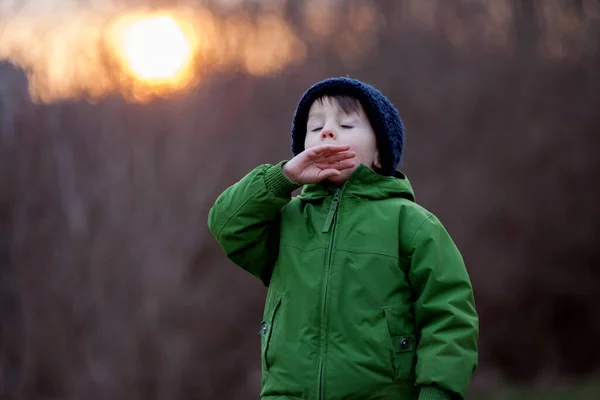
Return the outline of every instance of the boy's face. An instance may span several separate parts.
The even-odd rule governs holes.
[[[379,159],[375,134],[363,109],[357,101],[349,107],[343,107],[349,111],[344,111],[336,98],[324,97],[315,101],[310,108],[305,141],[305,149],[325,144],[349,145],[356,154],[355,160],[356,167],[341,171],[341,175],[328,179],[333,183],[338,185],[344,183],[361,163],[373,170],[381,167]]]

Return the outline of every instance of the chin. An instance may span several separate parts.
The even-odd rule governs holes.
[[[327,179],[327,181],[335,185],[339,186],[343,184],[347,181],[348,177],[340,176],[335,176],[337,177],[332,177]]]

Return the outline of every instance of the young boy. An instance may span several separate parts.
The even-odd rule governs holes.
[[[445,229],[436,217],[417,204],[409,180],[396,170],[402,155],[404,128],[396,109],[383,94],[368,84],[348,78],[331,78],[315,84],[303,96],[295,113],[292,129],[293,159],[274,165],[259,166],[221,195],[209,213],[209,228],[230,259],[261,280],[269,288],[261,327],[262,381],[261,399],[367,399],[430,400],[463,399],[477,362],[478,317],[475,309],[471,283],[460,253]],[[291,192],[303,185],[302,194],[292,199]]]

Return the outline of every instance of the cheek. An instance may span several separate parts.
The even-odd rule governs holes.
[[[369,137],[368,139],[363,141],[362,145],[365,152],[369,154],[370,157],[374,156],[377,152],[377,150],[378,150],[376,141],[374,137]]]
[[[356,153],[357,161],[362,162],[366,164],[369,164],[375,161],[377,149],[376,144],[374,144],[370,141],[358,140],[353,143],[349,143],[352,147]]]
[[[364,157],[368,157],[377,150],[376,144],[372,143],[372,141],[368,140],[364,140],[364,138],[357,138],[351,141],[350,145],[358,152]]]
[[[313,147],[314,147],[319,144],[319,142],[316,135],[309,132],[308,131],[304,141],[305,150],[306,149]]]

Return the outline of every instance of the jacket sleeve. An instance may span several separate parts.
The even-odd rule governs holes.
[[[415,318],[418,335],[416,374],[416,382],[421,388],[419,400],[448,399],[464,399],[473,373],[478,364],[478,353],[477,342],[479,333],[478,318],[475,307],[472,285],[460,252],[439,220],[430,214],[417,229],[408,247],[411,262],[409,276],[415,295]]]
[[[224,191],[218,198],[209,212],[208,219],[208,225],[209,229],[229,258],[239,266],[260,279],[268,287],[273,266],[278,254],[279,230],[279,215],[281,210],[291,199],[291,194],[299,186],[287,178],[282,170],[285,160],[275,165],[264,164],[256,168],[238,182]]]

